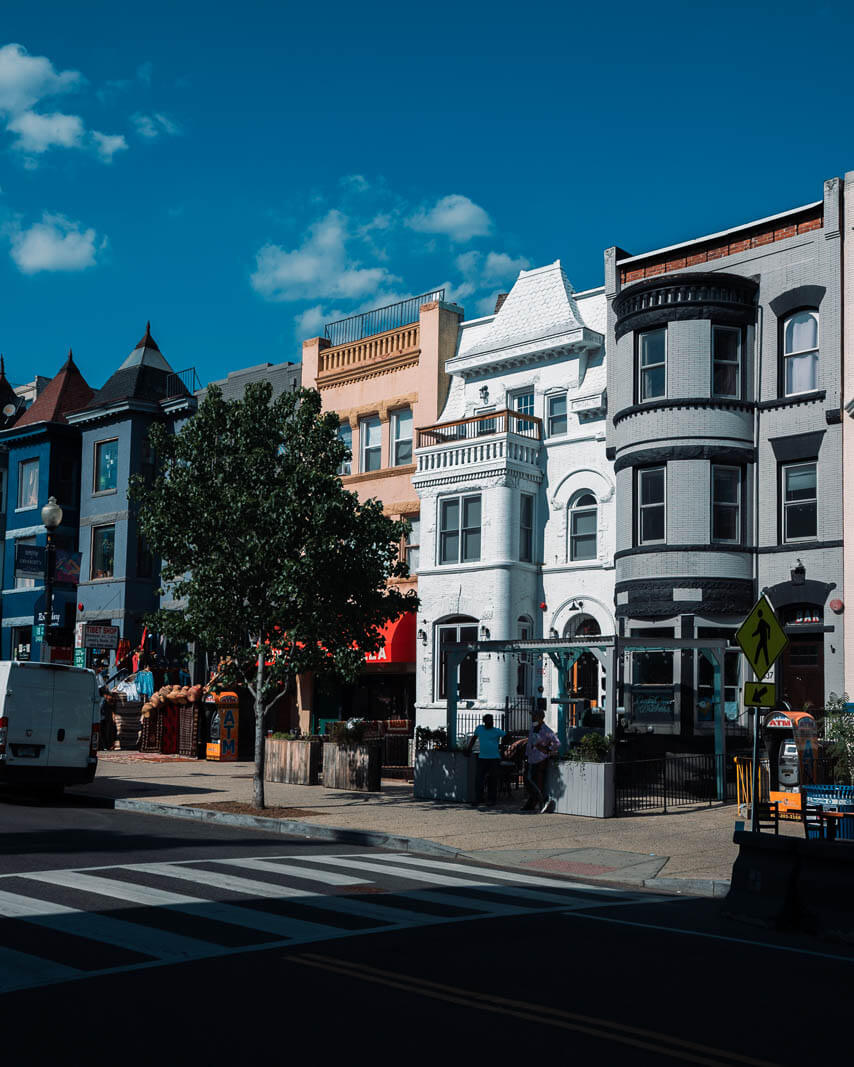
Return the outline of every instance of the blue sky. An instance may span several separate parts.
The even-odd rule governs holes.
[[[244,365],[299,358],[299,339],[320,333],[324,322],[445,284],[472,318],[510,286],[519,268],[561,259],[577,290],[601,284],[603,248],[614,243],[638,253],[821,198],[822,180],[854,168],[849,50],[854,15],[849,4],[658,3],[602,5],[561,3],[423,5],[149,1],[142,8],[95,0],[76,4],[32,2],[5,9],[0,42],[0,346],[13,382],[56,373],[70,345],[90,384],[100,386],[141,336],[146,321],[175,369],[195,366],[203,383]]]

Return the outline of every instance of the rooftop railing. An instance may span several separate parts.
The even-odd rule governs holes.
[[[510,432],[529,440],[538,441],[542,440],[542,421],[537,417],[505,409],[500,411],[486,413],[417,430],[417,448],[453,443]]]
[[[442,288],[341,320],[326,325],[324,334],[333,346],[352,343],[372,335],[386,332],[419,321],[419,309],[423,304],[444,300],[446,289]]]
[[[201,388],[201,382],[194,367],[176,372],[171,373],[166,380],[166,398],[170,399],[188,394],[192,395]]]

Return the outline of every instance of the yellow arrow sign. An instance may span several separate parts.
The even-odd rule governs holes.
[[[735,635],[737,641],[758,679],[764,678],[788,643],[788,638],[777,619],[769,601],[763,595],[757,602]]]
[[[743,689],[744,697],[744,706],[749,707],[759,707],[774,708],[776,704],[776,685],[768,682],[746,682]]]

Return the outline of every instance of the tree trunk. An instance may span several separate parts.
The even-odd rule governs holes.
[[[253,806],[262,810],[265,806],[264,775],[264,748],[265,736],[264,727],[265,709],[263,701],[263,682],[265,649],[263,643],[259,641],[259,646],[256,677],[255,700],[255,762],[253,784]]]

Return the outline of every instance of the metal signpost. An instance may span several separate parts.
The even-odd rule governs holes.
[[[759,708],[776,706],[776,684],[762,682],[788,643],[788,638],[778,620],[768,599],[762,595],[736,633],[736,640],[758,680],[753,683],[746,683],[744,689],[744,701],[749,713],[753,715],[753,750],[751,800],[751,831],[758,832],[759,752]]]

